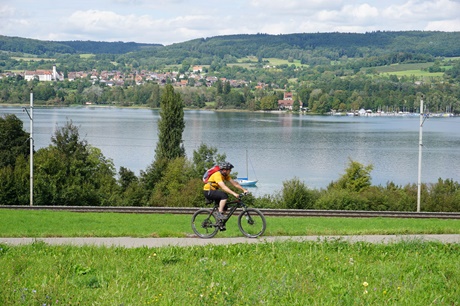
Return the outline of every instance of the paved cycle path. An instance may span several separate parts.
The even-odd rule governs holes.
[[[186,238],[145,238],[123,237],[78,237],[34,238],[6,238],[0,237],[0,244],[17,245],[30,244],[36,242],[42,242],[52,245],[68,245],[81,246],[85,245],[96,246],[114,246],[131,248],[140,247],[151,247],[178,246],[182,247],[191,246],[218,245],[244,243],[266,243],[286,241],[295,241],[299,242],[306,241],[324,241],[339,240],[353,243],[358,242],[381,243],[392,243],[404,241],[436,241],[444,243],[460,243],[460,235],[456,234],[445,234],[443,235],[366,235],[344,236],[272,236],[256,238],[235,237],[229,238],[221,238],[217,237],[209,239],[203,239],[194,237]]]

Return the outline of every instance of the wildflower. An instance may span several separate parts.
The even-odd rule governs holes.
[[[368,291],[366,290],[364,290],[363,294],[368,294]]]
[[[368,285],[368,284],[365,280],[365,283],[364,281],[362,285],[365,287],[369,286]]]

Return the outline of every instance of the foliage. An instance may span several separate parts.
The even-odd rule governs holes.
[[[281,196],[281,200],[284,204],[284,207],[290,209],[312,209],[318,197],[318,192],[310,189],[302,182],[297,178],[293,178],[293,179],[283,182],[283,187]]]
[[[29,204],[30,200],[29,198],[30,194],[29,182],[30,182],[29,178],[30,174],[29,164],[23,156],[18,156],[15,162],[15,167],[10,166],[0,167],[0,205],[24,205]]]
[[[25,159],[29,157],[30,151],[30,147],[29,134],[24,131],[22,121],[14,115],[0,116],[0,203],[8,205],[25,204],[29,202],[29,181],[30,171],[28,162]]]
[[[327,190],[336,189],[344,189],[348,191],[355,192],[359,192],[371,186],[371,178],[370,173],[374,167],[372,165],[364,166],[358,162],[350,160],[344,174],[340,177],[338,181],[331,183]]]
[[[146,47],[162,46],[159,44],[150,44],[130,42],[107,42],[85,41],[45,41],[16,37],[11,37],[0,35],[0,50],[12,52],[20,52],[39,55],[53,53],[97,53],[118,54],[130,52]]]
[[[19,156],[28,157],[30,150],[29,142],[28,140],[30,135],[23,130],[23,122],[15,115],[11,114],[9,115],[0,116],[0,168],[2,167],[9,166],[14,167],[16,159]]]
[[[193,179],[193,166],[187,161],[185,157],[179,157],[169,162],[160,181],[155,185],[150,202],[150,206],[171,207],[189,207],[189,206],[203,201],[203,197],[201,193],[202,183],[199,179]]]
[[[35,187],[34,194],[34,202],[38,205],[75,205],[79,206],[92,205],[112,205],[112,196],[115,192],[117,188],[116,181],[114,177],[115,173],[113,162],[105,158],[101,153],[100,149],[89,146],[86,141],[80,139],[78,129],[72,122],[68,122],[65,126],[57,130],[55,134],[52,138],[52,143],[49,147],[38,150],[35,156],[37,168],[34,183]]]
[[[158,135],[159,139],[155,151],[155,159],[143,175],[143,180],[146,184],[148,188],[153,188],[157,182],[161,180],[163,176],[163,173],[170,162],[177,158],[185,156],[185,149],[183,145],[182,134],[185,127],[184,114],[183,110],[184,106],[180,94],[175,92],[173,86],[169,84],[165,87],[161,100],[160,118],[158,122]]]
[[[344,189],[334,189],[322,194],[321,196],[315,204],[314,208],[324,210],[368,210],[368,203],[367,199],[363,197],[359,194],[357,192]]]
[[[208,169],[225,161],[226,159],[226,154],[217,154],[218,150],[216,147],[210,146],[204,143],[201,143],[197,150],[196,149],[193,153],[194,177],[201,178],[204,172]]]
[[[155,159],[159,160],[164,159],[169,161],[179,157],[185,156],[185,150],[183,146],[182,134],[185,126],[183,107],[183,102],[180,95],[174,92],[174,89],[172,85],[166,85],[165,90],[161,99],[160,119],[158,123],[159,139],[155,153]]]
[[[437,184],[430,184],[428,187],[428,192],[430,196],[428,197],[425,203],[424,210],[431,211],[439,211],[443,212],[460,211],[460,184],[450,179],[442,180],[444,179],[439,178]]]

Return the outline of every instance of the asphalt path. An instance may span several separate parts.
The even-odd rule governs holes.
[[[339,236],[274,236],[255,238],[236,237],[230,238],[218,238],[204,239],[194,237],[184,238],[145,238],[123,237],[78,237],[34,238],[6,238],[0,237],[0,244],[15,245],[20,245],[29,244],[37,242],[43,242],[50,245],[97,246],[134,248],[141,247],[147,247],[151,248],[155,247],[174,246],[185,247],[192,246],[219,245],[245,243],[249,244],[254,243],[269,243],[287,241],[305,242],[306,241],[328,241],[339,240],[352,243],[360,242],[379,243],[395,243],[403,241],[433,241],[445,243],[460,243],[460,235],[456,234],[445,234],[441,235],[371,235]]]

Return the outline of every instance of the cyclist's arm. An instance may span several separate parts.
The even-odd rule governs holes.
[[[244,188],[236,181],[232,179],[230,181],[232,185],[241,190],[245,193],[248,193],[248,190]]]
[[[221,182],[217,182],[220,188],[226,192],[231,194],[235,197],[238,197],[238,194],[231,190],[224,182],[225,181],[219,181]],[[231,179],[230,183],[232,181]]]

